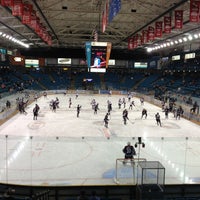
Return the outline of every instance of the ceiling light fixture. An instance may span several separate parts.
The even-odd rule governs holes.
[[[11,36],[5,33],[1,32],[0,33],[0,37],[2,37],[6,38],[6,39],[18,44],[24,47],[29,48],[29,45]]]
[[[162,48],[166,48],[172,46],[172,45],[176,45],[180,43],[191,41],[195,39],[199,39],[200,37],[200,33],[198,32],[196,33],[188,33],[184,35],[188,35],[187,37],[183,37],[177,38],[177,39],[173,41],[174,40],[167,42],[168,41],[164,41],[161,43],[156,43],[152,44],[155,45],[159,47],[160,48],[148,47],[146,48],[150,50],[151,51],[148,51],[148,52],[160,49]]]

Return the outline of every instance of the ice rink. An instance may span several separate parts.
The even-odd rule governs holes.
[[[130,111],[127,96],[119,95],[86,95],[82,94],[76,99],[75,94],[54,94],[38,98],[37,103],[40,107],[39,115],[37,120],[33,120],[33,108],[36,102],[34,102],[26,107],[27,115],[21,114],[17,114],[0,126],[0,181],[7,183],[38,185],[103,185],[126,184],[136,184],[141,177],[138,164],[136,162],[133,166],[129,162],[125,167],[120,159],[124,157],[122,150],[129,140],[133,146],[138,142],[138,137],[142,137],[142,141],[146,146],[138,145],[136,149],[137,155],[134,157],[138,159],[144,158],[148,161],[158,161],[164,166],[165,172],[165,184],[196,183],[200,184],[200,126],[184,119],[176,120],[171,112],[166,120],[161,108],[145,102],[141,105],[140,100],[134,97],[135,107]],[[125,126],[122,118],[123,104],[121,109],[118,108],[118,99],[126,97],[126,108],[129,114],[129,119]],[[107,110],[107,103],[108,99],[112,104],[112,109],[109,121],[108,128],[105,128],[103,120]],[[57,97],[59,100],[59,108],[54,112],[49,108],[49,102]],[[91,104],[93,98],[100,105],[97,114],[94,114]],[[158,111],[161,116],[162,127],[156,125],[155,115]],[[141,112],[143,108],[147,108],[148,114],[147,119],[141,119]],[[79,119],[77,116],[76,106],[81,104],[81,109]],[[72,100],[72,105],[69,109],[69,100],[70,96]],[[150,179],[154,179],[154,174],[149,172]]]

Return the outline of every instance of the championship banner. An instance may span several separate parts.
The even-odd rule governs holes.
[[[183,10],[175,10],[175,29],[182,29],[183,25]]]
[[[38,35],[39,35],[42,39],[44,31],[44,27],[42,23],[40,23],[39,26],[39,30],[36,31]]]
[[[129,38],[128,45],[128,49],[132,50],[133,49],[137,48],[139,44],[139,34],[134,35],[133,37]]]
[[[190,0],[190,22],[199,22],[199,19],[200,15],[199,17],[200,13],[200,1],[198,0]]]
[[[141,38],[139,34],[136,34],[134,37],[133,44],[133,48],[137,48],[140,44],[141,46]]]
[[[143,30],[142,33],[141,44],[144,44],[148,42],[148,30]]]
[[[40,22],[37,22],[35,31],[38,35],[40,32],[41,26]]]
[[[137,46],[137,36],[135,34],[133,37],[133,41],[132,46],[133,44],[133,48],[134,50]]]
[[[31,24],[31,15],[33,7],[31,4],[26,4],[28,3],[24,4],[23,5],[23,9],[22,18],[22,22],[23,24],[27,24],[27,25]]]
[[[149,25],[148,30],[147,42],[152,41],[154,40],[155,36],[155,31],[154,27],[150,26]]]
[[[172,30],[171,25],[171,17],[169,16],[165,16],[164,19],[164,32],[167,33],[171,33],[171,28]]]
[[[32,10],[31,15],[30,27],[35,30],[37,25],[37,20],[36,11],[34,10]],[[39,18],[38,19],[39,21]]]
[[[155,24],[155,37],[160,37],[158,38],[162,37],[162,31],[163,31],[162,27],[162,23],[164,22],[161,21],[157,21]]]
[[[22,0],[13,0],[12,11],[12,15],[15,16],[22,16],[23,11],[23,7]]]
[[[0,3],[1,6],[6,6],[11,7],[13,4],[13,0],[1,0]]]
[[[134,49],[133,46],[134,41],[134,37],[132,37],[128,39],[128,49],[130,50]]]

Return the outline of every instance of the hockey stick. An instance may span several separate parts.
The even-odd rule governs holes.
[[[136,122],[132,122],[129,118],[127,118],[131,124],[134,124]]]

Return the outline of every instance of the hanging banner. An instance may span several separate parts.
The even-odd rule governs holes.
[[[121,9],[121,0],[110,0],[109,3],[108,19],[109,23],[111,23],[113,19],[118,13]]]
[[[106,29],[106,27],[108,23],[108,1],[106,1],[104,7],[102,14],[102,32],[104,33]]]
[[[6,6],[11,7],[13,4],[13,0],[1,0],[0,3],[1,6]]]
[[[200,12],[200,1],[198,0],[190,0],[190,22],[199,22]]]
[[[133,47],[133,48],[137,48],[140,44],[141,46],[141,39],[139,34],[137,34],[134,36]]]
[[[132,37],[128,39],[128,49],[130,50],[134,49],[133,46],[134,41],[134,37]]]
[[[182,29],[183,25],[183,10],[175,10],[175,29]]]
[[[39,17],[37,21],[36,11],[34,10],[32,10],[31,15],[30,27],[35,30],[36,30],[37,22],[39,19]]]
[[[106,58],[106,68],[108,68],[108,64],[111,52],[112,45],[109,41],[107,44]]]
[[[12,15],[15,16],[22,16],[23,11],[23,7],[22,0],[13,0],[12,11]]]
[[[153,41],[155,37],[155,31],[154,27],[150,26],[148,28],[148,35],[147,39],[148,43],[149,41]]]
[[[160,37],[158,38],[162,37],[162,30],[163,32],[162,26],[163,22],[161,21],[157,21],[155,24],[155,37]]]
[[[90,68],[91,64],[91,42],[86,42],[85,45],[86,57],[88,68]]]
[[[169,16],[165,16],[164,19],[164,32],[167,33],[171,33],[171,17]]]
[[[47,43],[49,43],[47,44],[51,46],[52,44],[52,39],[50,35]]]
[[[24,4],[23,3],[23,8],[22,19],[22,23],[25,24],[30,25],[31,24],[31,20],[32,18],[31,19],[32,10],[33,6],[30,4],[26,4],[28,3]]]
[[[138,34],[134,35],[133,37],[129,38],[128,43],[128,49],[131,50],[137,48],[140,44],[141,46],[141,36]]]
[[[143,30],[142,33],[141,44],[144,44],[148,42],[148,30]]]

